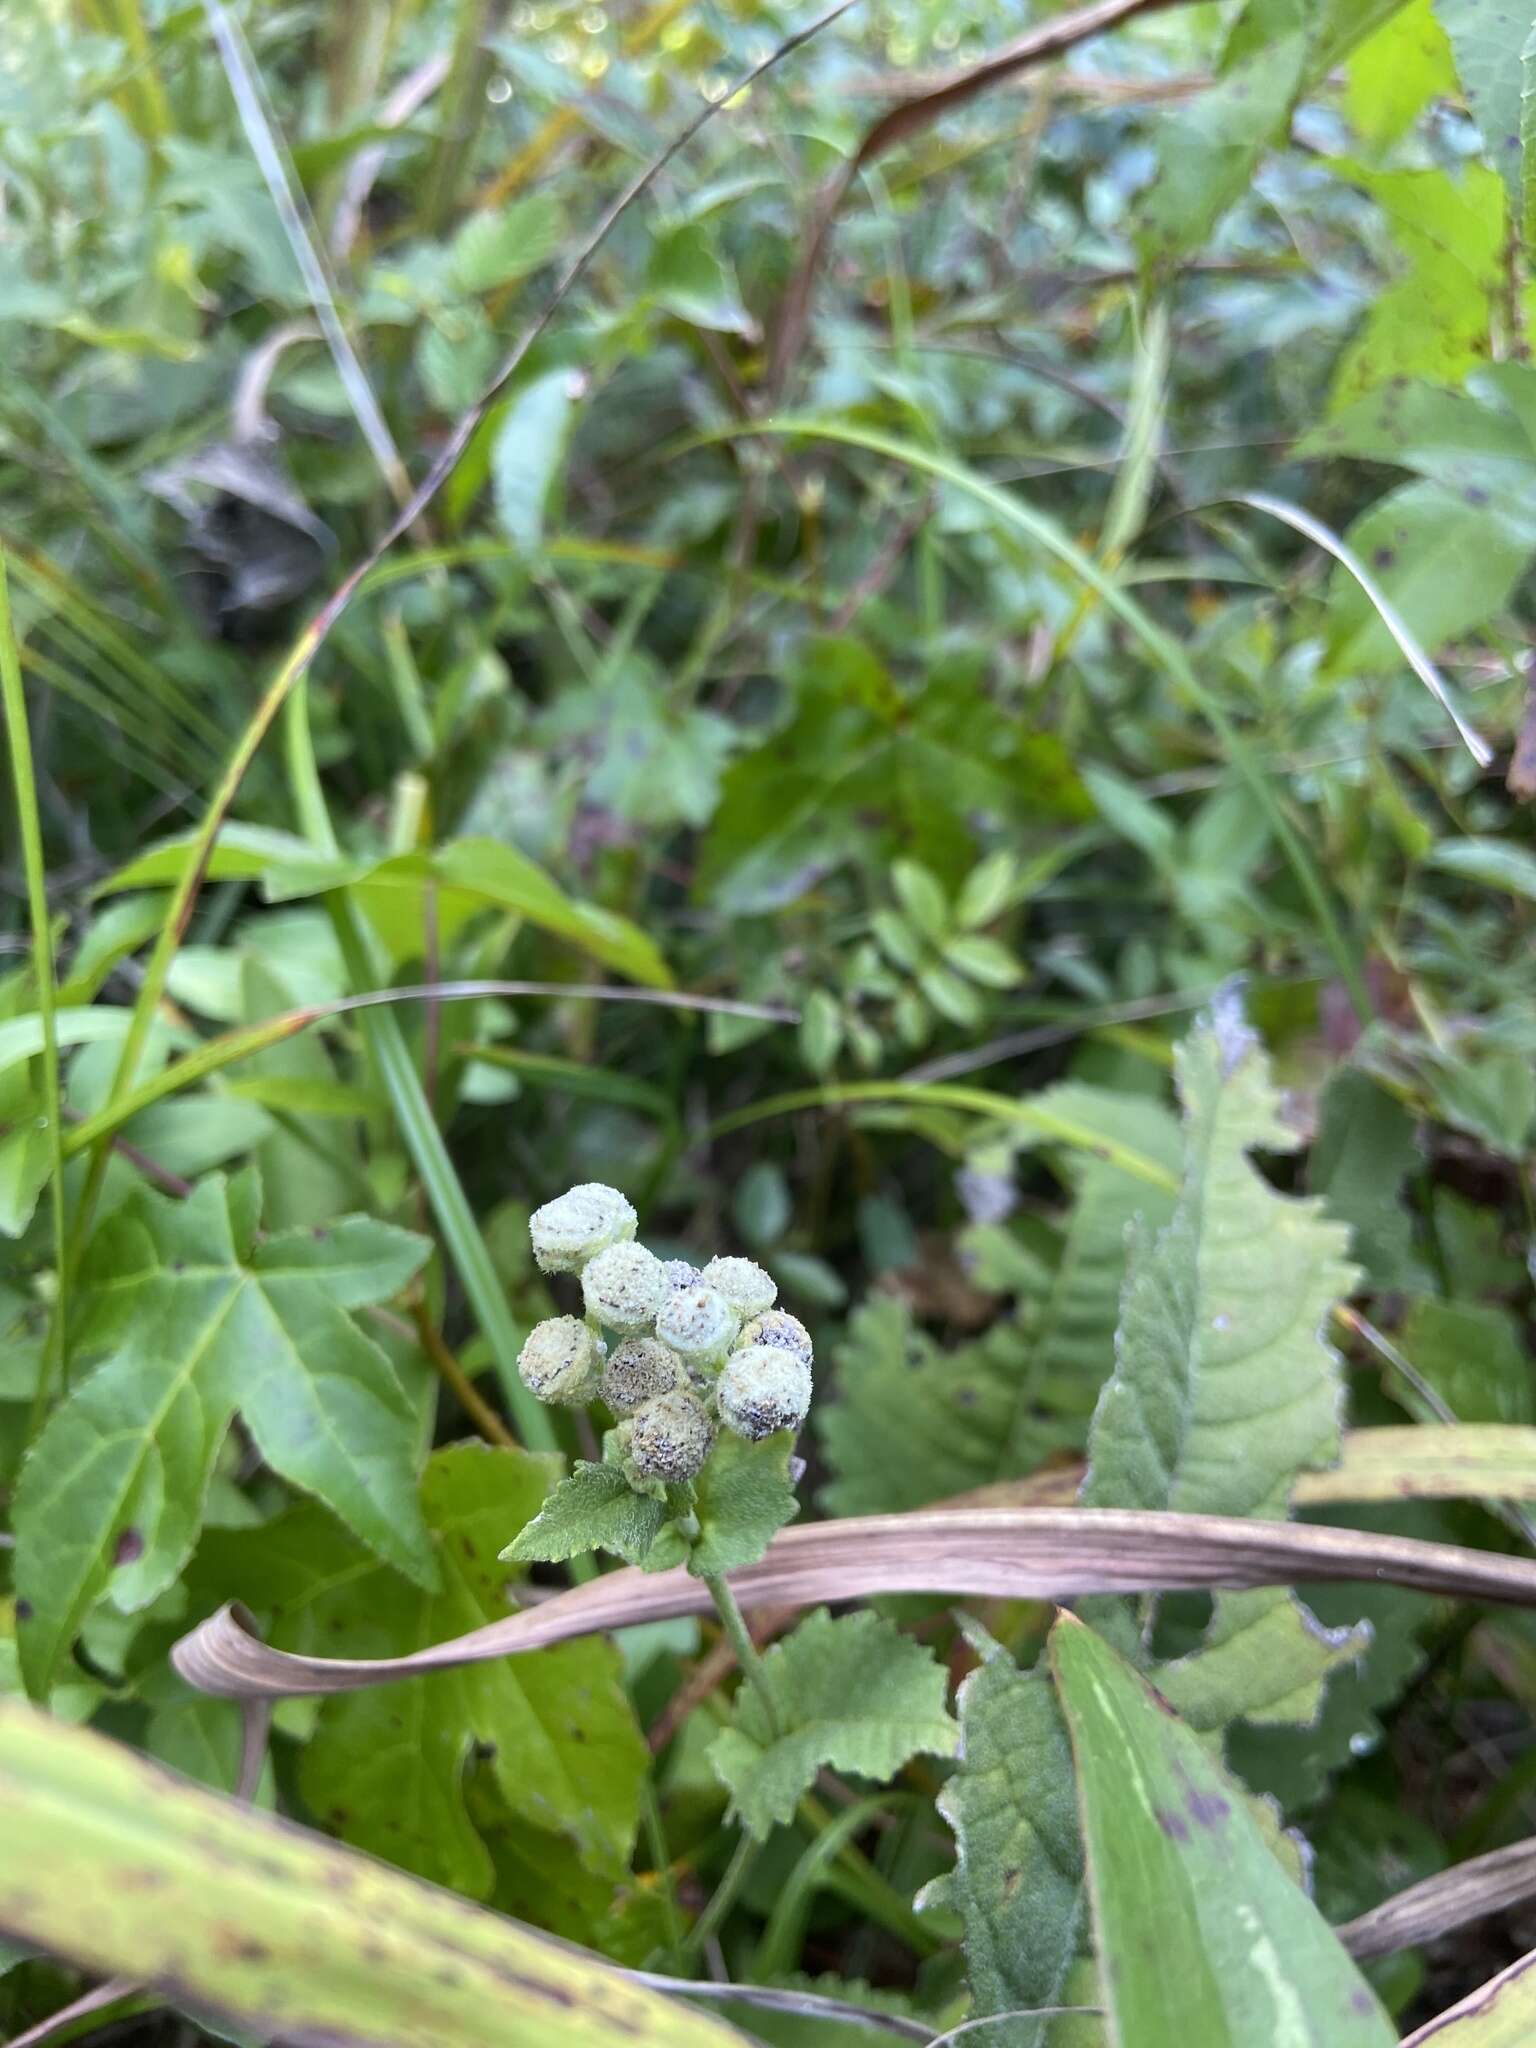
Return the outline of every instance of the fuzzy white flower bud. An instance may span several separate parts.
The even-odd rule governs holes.
[[[809,1410],[813,1383],[808,1366],[792,1353],[781,1348],[760,1344],[731,1354],[718,1383],[717,1402],[721,1419],[735,1434],[756,1442],[784,1429],[798,1429]]]
[[[662,1262],[669,1291],[691,1286],[697,1284],[701,1277],[698,1269],[685,1260],[679,1259],[673,1259]]]
[[[530,1219],[529,1233],[536,1261],[545,1272],[575,1272],[608,1247],[633,1238],[638,1223],[635,1209],[620,1192],[601,1183],[579,1184],[536,1210]]]
[[[811,1337],[803,1323],[791,1313],[774,1308],[754,1318],[743,1327],[735,1349],[743,1350],[756,1346],[768,1346],[783,1350],[798,1358],[809,1369],[813,1363],[813,1349]]]
[[[777,1286],[769,1274],[754,1261],[741,1257],[728,1256],[712,1258],[701,1276],[703,1283],[714,1288],[725,1297],[743,1318],[750,1318],[769,1310],[777,1299]]]
[[[690,1367],[701,1367],[718,1363],[730,1348],[739,1327],[739,1315],[725,1297],[711,1286],[701,1283],[673,1291],[662,1303],[656,1315],[656,1336],[685,1359]]]
[[[527,1389],[544,1403],[578,1406],[596,1397],[606,1348],[581,1319],[568,1316],[542,1320],[530,1333],[518,1358],[519,1375]]]
[[[653,1337],[642,1336],[630,1338],[612,1352],[604,1369],[601,1386],[602,1399],[615,1416],[629,1416],[657,1397],[686,1385],[686,1370],[677,1355]]]
[[[587,1311],[606,1327],[625,1335],[637,1334],[650,1326],[667,1293],[662,1263],[639,1243],[623,1242],[600,1252],[585,1267],[582,1274],[583,1297]]]
[[[691,1479],[702,1469],[714,1441],[714,1429],[706,1410],[696,1397],[686,1391],[675,1390],[656,1396],[637,1412],[627,1426],[627,1443],[624,1461],[627,1472],[634,1480],[676,1483]]]

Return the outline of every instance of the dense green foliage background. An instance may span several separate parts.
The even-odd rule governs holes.
[[[1302,1495],[1349,1427],[1536,1425],[1531,1339],[1536,1127],[1536,688],[1529,657],[1536,504],[1534,22],[1489,0],[1260,0],[1122,8],[1033,63],[985,68],[1044,19],[998,1],[859,0],[735,91],[815,14],[751,1],[12,5],[0,9],[0,524],[34,761],[6,823],[0,1016],[0,1681],[226,1791],[238,1780],[241,1716],[173,1675],[169,1644],[233,1597],[280,1647],[336,1656],[406,1655],[503,1612],[506,1546],[602,1426],[531,1404],[515,1370],[526,1330],[570,1304],[529,1259],[528,1213],[575,1181],[622,1187],[661,1253],[750,1252],[818,1340],[801,1516],[899,1512],[1093,1458],[1085,1505],[1309,1518],[1498,1550],[1529,1548],[1536,1438],[1506,1438],[1497,1501]],[[628,1964],[799,1984],[929,2021],[1098,1999],[1081,1874],[1104,1818],[1086,1765],[1080,1817],[1030,1808],[1072,1781],[1038,1602],[973,1602],[987,1629],[910,1598],[856,1621],[812,1616],[769,1658],[809,1768],[767,1769],[774,1731],[692,1617],[402,1686],[280,1706],[258,1799],[418,1874]],[[1536,1636],[1526,1612],[1349,1586],[1084,1607],[1265,1805],[1244,1856],[1283,1820],[1309,1841],[1315,1901],[1336,1924],[1464,1857],[1531,1833]],[[1403,2031],[1534,1946],[1529,1908],[1368,1966]],[[562,300],[296,683],[284,653],[351,566],[365,559],[557,289]],[[1280,1300],[1297,1320],[1242,1354],[1231,1414],[1202,1407],[1210,1328]],[[63,1080],[53,1095],[25,832],[43,845]],[[18,2030],[65,2002],[74,1981],[33,1961],[0,1976],[0,2014]],[[230,798],[202,888],[189,847],[233,754],[277,713]],[[977,2038],[1063,2047],[1108,2038],[1086,2019],[1008,2022]],[[1029,1836],[1029,1925],[1010,1922],[995,1830]],[[753,2012],[754,2033],[807,2047],[859,2038],[833,2022]],[[718,111],[594,242],[619,195],[711,103]],[[825,1732],[863,1672],[893,1727]],[[521,986],[346,1009],[362,992],[490,981]],[[1022,1752],[1036,1759],[1000,1817],[987,1786]],[[1137,1904],[1097,1889],[1101,1944]],[[1343,1964],[1321,1928],[1308,1984]]]

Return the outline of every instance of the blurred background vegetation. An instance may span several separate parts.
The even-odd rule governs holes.
[[[256,0],[10,0],[0,11],[0,502],[66,1005],[133,1003],[192,829],[303,623],[379,539],[629,184],[706,105],[718,112],[630,206],[485,411],[443,486],[361,585],[242,782],[145,1050],[140,1081],[212,1036],[375,987],[493,978],[632,983],[790,1015],[491,995],[394,1011],[414,1097],[362,1015],[259,1053],[119,1120],[103,1214],[142,1180],[171,1193],[254,1158],[271,1229],[359,1210],[444,1233],[422,1313],[493,1404],[515,1405],[515,1337],[551,1306],[523,1251],[527,1210],[577,1179],[619,1183],[664,1248],[730,1240],[771,1267],[787,1305],[844,1349],[804,1492],[844,1512],[911,1505],[1003,1473],[983,1459],[869,1459],[898,1360],[1024,1400],[1016,1469],[1077,1449],[1112,1353],[1123,1209],[1084,1330],[1052,1335],[1062,1275],[1082,1253],[1083,1175],[943,1083],[1019,1097],[1063,1080],[1119,1095],[1161,1129],[1172,1038],[1234,973],[1275,1055],[1306,1164],[1277,1169],[1351,1222],[1379,1347],[1359,1346],[1355,1418],[1536,1422],[1530,1343],[1536,1071],[1536,702],[1528,669],[1536,512],[1526,24],[1485,25],[1468,0],[1269,0],[1139,7],[1036,64],[978,70],[1045,19],[999,0],[861,0],[735,91],[815,14],[755,0]],[[1469,1848],[1529,1831],[1536,1640],[1530,1626],[1381,1599],[1377,1647],[1338,1730],[1309,1757],[1276,1737],[1250,1773],[1309,1819],[1326,1907],[1339,1918]],[[52,1259],[27,1068],[10,1066],[0,1172],[7,1352],[0,1366],[0,1477],[13,1478],[45,1394]],[[186,1767],[198,1758],[135,1678],[218,1585],[206,1563],[158,1609],[93,1625],[105,1723]],[[34,1006],[18,823],[5,822],[6,1018]],[[1514,1953],[1499,1934],[1425,1993],[1422,1956],[1384,1966],[1394,2002],[1433,2011]],[[77,1125],[112,1103],[118,1043],[70,1054],[65,1115]],[[817,1965],[902,1982],[878,1929],[852,1935],[833,1915]],[[638,1958],[587,1874],[548,1924]],[[1407,1533],[1489,1534],[1481,1511],[1420,1506],[1384,1515]],[[683,1765],[674,1810],[699,1854],[719,1805]],[[431,1175],[449,1152],[480,1236],[464,1250]],[[254,1488],[232,1453],[209,1520],[241,1526]],[[890,1861],[906,1895],[943,1857],[904,1834]],[[541,1886],[505,1862],[493,1896],[538,1919]],[[511,1306],[494,1329],[468,1275],[477,1258]],[[411,1321],[397,1315],[378,1337],[425,1374]],[[671,1647],[643,1681],[653,1711],[680,1669]],[[463,1433],[449,1396],[427,1435]],[[426,1103],[437,1153],[401,1106]],[[825,1088],[816,1114],[774,1102]]]

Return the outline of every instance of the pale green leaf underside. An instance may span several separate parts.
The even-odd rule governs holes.
[[[867,1611],[834,1620],[823,1608],[807,1616],[794,1633],[768,1651],[762,1662],[777,1727],[771,1728],[756,1688],[743,1685],[737,1696],[734,1721],[715,1738],[709,1755],[744,1825],[755,1837],[764,1838],[775,1823],[787,1823],[823,1765],[879,1781],[888,1780],[915,1754],[953,1755],[960,1731],[945,1709],[946,1675],[931,1653],[879,1616]]]
[[[635,1492],[618,1467],[580,1461],[571,1475],[561,1481],[539,1512],[500,1553],[505,1560],[559,1562],[595,1549],[609,1550],[631,1563],[643,1563],[665,1518],[665,1504],[659,1499]]]
[[[1043,1673],[1023,1673],[1001,1652],[992,1654],[963,1684],[958,1699],[964,1758],[941,1794],[938,1806],[956,1836],[956,1869],[924,1893],[922,1903],[949,1905],[963,1916],[973,2015],[1005,2014],[1063,2002],[1063,1987],[1086,1936],[1086,1899],[1071,1755],[1054,1689]],[[998,2048],[1035,2048],[1045,2037],[1045,2022],[1013,2018],[985,2031]]]

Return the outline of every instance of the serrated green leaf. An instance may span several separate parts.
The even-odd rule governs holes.
[[[1317,1198],[1289,1199],[1277,1195],[1249,1161],[1250,1150],[1294,1151],[1298,1140],[1282,1121],[1267,1057],[1233,997],[1223,997],[1176,1052],[1176,1074],[1186,1121],[1186,1171],[1173,1218],[1154,1244],[1142,1232],[1132,1258],[1118,1337],[1116,1370],[1100,1397],[1089,1438],[1089,1469],[1080,1495],[1084,1505],[1246,1515],[1282,1515],[1297,1472],[1337,1461],[1344,1392],[1338,1359],[1323,1337],[1329,1310],[1354,1285],[1355,1270],[1345,1262],[1347,1230],[1325,1218]],[[1181,1682],[1208,1689],[1203,1725],[1214,1729],[1242,1715],[1271,1720],[1286,1702],[1304,1722],[1315,1718],[1327,1669],[1360,1653],[1359,1638],[1328,1639],[1286,1588],[1217,1598],[1211,1628]],[[1095,1601],[1083,1611],[1109,1619],[1116,1609]]]
[[[1528,6],[1488,4],[1488,0],[1435,0],[1435,13],[1450,43],[1457,74],[1481,136],[1486,157],[1504,180],[1510,196],[1513,218],[1518,218],[1523,196],[1522,155],[1522,53],[1533,28]]]
[[[468,1811],[464,1778],[475,1757],[518,1822],[562,1836],[592,1872],[614,1879],[628,1866],[648,1754],[625,1694],[617,1652],[600,1638],[328,1699],[300,1764],[300,1786],[317,1820],[347,1841],[474,1898],[491,1896],[494,1862]],[[317,1508],[299,1508],[262,1530],[208,1538],[198,1567],[223,1590],[272,1613],[271,1639],[284,1649],[349,1657],[400,1656],[468,1631],[506,1614],[505,1570],[496,1560],[507,1534],[540,1508],[559,1464],[551,1456],[470,1443],[436,1451],[422,1476],[421,1505],[440,1569],[440,1590],[428,1594],[373,1560]]]
[[[1063,1615],[1051,1633],[1050,1655],[1075,1757],[1101,1974],[1113,2039],[1145,2048],[1254,2048],[1258,2042],[1291,2048],[1390,2048],[1397,2034],[1369,1987],[1313,1904],[1280,1867],[1237,1786],[1194,1732],[1184,1726],[1134,1670],[1085,1624]]]
[[[564,459],[579,383],[569,368],[548,371],[515,390],[502,412],[490,459],[495,510],[502,529],[524,554],[536,554],[542,543],[546,506]]]
[[[1179,1047],[1175,1067],[1187,1122],[1185,1176],[1172,1220],[1154,1243],[1143,1232],[1126,1290],[1117,1364],[1094,1417],[1082,1504],[1244,1515],[1278,1512],[1299,1469],[1325,1466],[1338,1456],[1343,1394],[1338,1360],[1322,1335],[1329,1309],[1354,1285],[1344,1226],[1328,1221],[1317,1198],[1289,1199],[1275,1193],[1250,1162],[1251,1150],[1294,1151],[1297,1135],[1283,1123],[1267,1057],[1236,1007],[1225,1002]]]
[[[746,1829],[758,1839],[792,1818],[796,1804],[825,1765],[885,1782],[914,1754],[953,1755],[960,1731],[945,1709],[946,1673],[929,1651],[868,1610],[837,1619],[818,1608],[762,1657],[764,1681],[773,1703],[774,1727],[755,1686],[744,1684],[737,1693],[733,1722],[714,1739],[708,1755]]]
[[[1201,1732],[1219,1732],[1240,1719],[1254,1726],[1286,1725],[1310,1728],[1317,1720],[1329,1678],[1344,1667],[1358,1663],[1371,1645],[1369,1624],[1327,1628],[1286,1589],[1267,1589],[1223,1594],[1201,1647],[1186,1657],[1157,1666],[1156,1681],[1161,1692],[1190,1725]]]
[[[956,1869],[926,1889],[919,1904],[946,1904],[962,1914],[973,2017],[1003,2015],[1063,2003],[1063,1987],[1086,1936],[1086,1893],[1070,1746],[1054,1688],[1043,1673],[1021,1673],[1006,1654],[992,1645],[983,1664],[962,1683],[957,1701],[962,1737],[962,1760],[937,1801],[956,1838]],[[984,2032],[1002,2048],[1037,2048],[1046,2039],[1048,2021],[1004,2018]]]
[[[559,209],[551,195],[535,192],[492,214],[481,210],[471,215],[459,229],[451,246],[449,268],[452,281],[461,292],[480,294],[529,274],[551,258],[560,248],[562,225]]]
[[[1318,1133],[1308,1163],[1309,1187],[1324,1198],[1328,1213],[1351,1227],[1351,1252],[1378,1290],[1411,1285],[1414,1273],[1410,1216],[1403,1199],[1405,1181],[1422,1164],[1413,1117],[1365,1073],[1343,1066],[1329,1077],[1320,1097]]]
[[[419,1411],[386,1355],[352,1322],[347,1310],[386,1298],[416,1273],[429,1251],[426,1240],[363,1216],[348,1218],[322,1232],[288,1232],[254,1243],[259,1190],[249,1173],[232,1183],[213,1175],[182,1202],[140,1190],[95,1235],[80,1274],[87,1308],[76,1329],[80,1347],[103,1360],[52,1415],[22,1469],[15,1504],[18,1592],[31,1609],[19,1632],[29,1688],[44,1692],[83,1616],[104,1592],[127,1612],[142,1608],[170,1583],[196,1543],[215,1458],[237,1409],[268,1466],[329,1505],[375,1552],[427,1587],[437,1572],[416,1501]]]
[[[1367,1621],[1372,1635],[1366,1655],[1331,1672],[1320,1709],[1308,1724],[1237,1725],[1228,1732],[1227,1761],[1257,1790],[1277,1798],[1288,1813],[1315,1807],[1328,1789],[1331,1776],[1381,1745],[1384,1733],[1377,1715],[1398,1697],[1425,1661],[1421,1639],[1435,1624],[1435,1609],[1402,1588],[1377,1583],[1358,1586],[1316,1586],[1308,1588],[1307,1607],[1324,1627],[1341,1628]],[[1437,1507],[1417,1502],[1385,1507],[1352,1506],[1333,1513],[1308,1515],[1331,1524],[1439,1540],[1455,1540],[1455,1525]]]
[[[1038,1299],[1025,1305],[1017,1322],[1002,1322],[980,1339],[947,1352],[915,1325],[909,1310],[893,1296],[875,1296],[852,1317],[837,1359],[836,1400],[814,1404],[815,1423],[833,1478],[824,1495],[833,1513],[847,1515],[907,1509],[1035,1469],[1050,1451],[1077,1445],[1098,1387],[1113,1368],[1115,1330],[1124,1278],[1126,1230],[1137,1215],[1156,1228],[1171,1212],[1168,1194],[1100,1159],[1083,1170],[1055,1266]],[[1084,1130],[1111,1129],[1149,1160],[1171,1164],[1177,1157],[1178,1131],[1167,1111],[1154,1102],[1077,1088],[1038,1098],[1061,1106]]]
[[[570,1476],[560,1481],[538,1513],[500,1553],[504,1560],[522,1562],[559,1562],[594,1549],[607,1549],[633,1564],[644,1564],[666,1516],[665,1502],[634,1490],[617,1466],[580,1461]]]
[[[795,1517],[799,1506],[788,1470],[795,1440],[788,1431],[753,1444],[724,1431],[694,1485],[694,1509],[701,1531],[688,1555],[688,1568],[697,1576],[717,1576],[759,1560],[777,1530]]]

